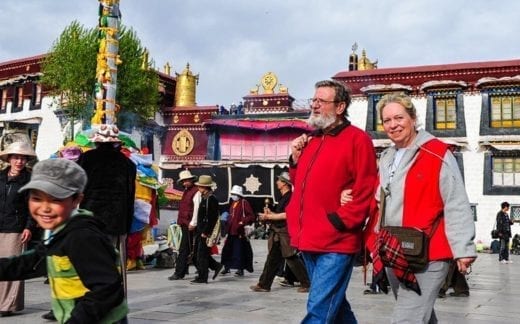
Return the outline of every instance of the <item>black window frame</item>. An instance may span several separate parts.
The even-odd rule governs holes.
[[[472,212],[474,222],[477,222],[478,221],[477,206],[479,204],[474,203],[470,203],[470,207]]]
[[[466,137],[466,128],[464,108],[464,94],[462,89],[448,90],[442,89],[444,90],[434,90],[426,91],[427,105],[425,123],[425,130],[429,132],[433,135],[440,138],[447,137]],[[453,129],[436,129],[436,107],[435,100],[441,98],[454,98],[456,106],[456,127]]]
[[[386,139],[388,138],[385,132],[377,130],[377,122],[378,114],[376,106],[378,102],[386,93],[368,93],[367,96],[367,111],[366,124],[365,131],[374,139]]]
[[[42,97],[43,91],[42,93],[41,85],[36,82],[33,82],[32,85],[32,94],[30,102],[29,110],[37,110],[41,109]],[[38,97],[37,95],[38,91],[38,87],[40,87],[40,96],[38,102],[37,101]]]
[[[520,195],[520,186],[493,186],[493,157],[509,157],[520,158],[520,150],[508,150],[510,151],[500,150],[491,149],[484,153],[484,159],[483,192],[484,195],[505,195],[509,196],[516,195]]]
[[[510,204],[510,218],[515,222],[520,222],[520,204]]]
[[[20,85],[17,85],[13,86],[13,99],[11,108],[11,112],[14,113],[21,112],[23,109],[23,100],[24,102],[23,95],[23,85],[18,84]],[[22,95],[20,99],[19,93],[19,89],[21,88],[22,90]]]
[[[490,135],[520,135],[520,127],[501,127],[497,128],[491,127],[491,96],[510,95],[520,95],[520,85],[514,85],[510,86],[492,87],[481,90],[482,103],[480,128],[479,132],[481,136]]]
[[[1,88],[0,91],[0,114],[6,114],[7,112],[7,102],[8,89],[6,88]],[[4,95],[6,96],[5,103],[4,105]]]

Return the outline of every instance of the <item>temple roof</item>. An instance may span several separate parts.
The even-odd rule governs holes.
[[[515,60],[495,61],[431,65],[387,68],[380,68],[371,70],[357,71],[342,71],[333,76],[333,79],[339,80],[345,82],[351,89],[354,95],[359,95],[363,94],[362,88],[372,85],[379,84],[400,84],[414,87],[415,90],[419,90],[424,83],[434,80],[449,80],[457,82],[462,81],[474,86],[481,77],[504,77],[505,75],[514,76],[520,74],[520,59]]]

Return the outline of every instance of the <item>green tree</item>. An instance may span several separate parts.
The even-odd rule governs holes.
[[[41,81],[46,88],[50,89],[51,95],[55,96],[63,109],[71,120],[82,120],[88,124],[94,112],[94,94],[96,67],[97,63],[96,59],[99,47],[98,28],[87,29],[75,21],[64,29],[60,36],[54,43],[51,50],[42,63],[42,70],[43,74]],[[151,69],[142,69],[144,48],[133,30],[121,27],[119,33],[119,54],[122,61],[117,70],[117,86],[116,101],[120,108],[116,114],[116,118],[125,116],[124,121],[132,120],[133,126],[138,126],[148,119],[153,117],[159,106],[159,78],[157,72]]]
[[[73,125],[75,120],[82,119],[87,115],[87,107],[93,108],[93,103],[92,93],[95,80],[96,61],[97,50],[97,34],[95,30],[90,30],[86,29],[74,20],[64,31],[54,43],[51,52],[47,55],[42,64],[42,70],[43,74],[41,81],[45,87],[50,89],[51,95],[55,96],[55,100],[61,107],[72,121]]]

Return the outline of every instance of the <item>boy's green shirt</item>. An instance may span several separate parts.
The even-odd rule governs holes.
[[[102,225],[100,221],[92,217],[92,213],[81,209],[75,211],[69,220],[53,231],[48,239],[34,249],[19,256],[0,259],[0,280],[22,280],[41,276],[47,273],[49,280],[51,291],[53,313],[60,323],[111,323],[116,322],[124,318],[128,312],[120,270],[120,265],[116,263],[119,259],[115,250],[108,238],[102,231]]]

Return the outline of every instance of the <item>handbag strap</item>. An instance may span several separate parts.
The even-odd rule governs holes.
[[[380,191],[380,213],[381,215],[379,221],[379,225],[385,226],[385,209],[386,205],[385,200],[386,196],[383,188],[381,186]],[[431,238],[433,234],[436,230],[439,224],[442,213],[439,213],[435,218],[432,228],[430,232],[427,236],[429,237],[427,238]]]

